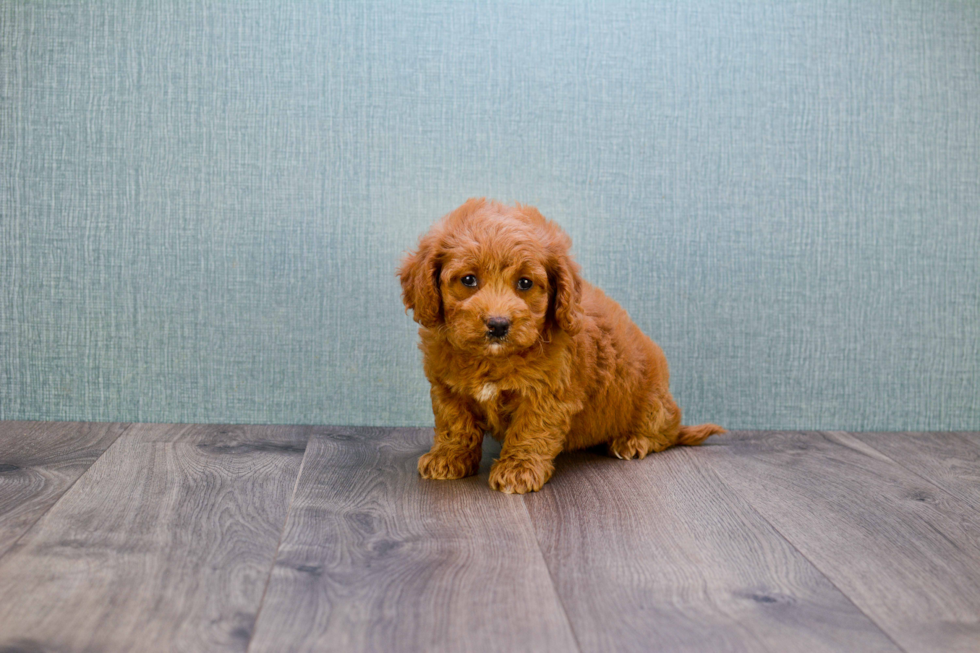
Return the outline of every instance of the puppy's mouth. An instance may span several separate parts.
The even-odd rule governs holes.
[[[490,341],[486,348],[487,352],[492,355],[499,355],[505,352],[506,346],[500,341]]]
[[[491,355],[497,355],[503,353],[513,344],[510,337],[510,333],[506,331],[502,333],[496,332],[492,330],[488,330],[485,337],[486,349]]]
[[[507,336],[501,337],[485,337],[479,348],[483,355],[490,357],[503,357],[523,351],[530,345],[517,336],[521,334],[508,334]]]

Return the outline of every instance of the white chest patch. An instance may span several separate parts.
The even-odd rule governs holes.
[[[493,383],[485,383],[475,395],[475,398],[482,403],[486,403],[492,401],[497,397],[498,391],[497,385]]]

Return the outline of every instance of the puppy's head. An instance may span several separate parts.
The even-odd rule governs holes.
[[[570,238],[558,226],[547,220],[535,208],[518,205],[512,207],[481,199],[471,199],[436,223],[421,239],[417,250],[406,257],[399,271],[405,306],[413,311],[413,318],[426,328],[443,330],[452,346],[478,354],[495,356],[518,352],[533,346],[549,331],[557,328],[574,335],[581,329],[580,301],[581,283],[577,265],[569,256]]]

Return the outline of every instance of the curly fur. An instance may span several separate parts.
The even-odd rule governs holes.
[[[457,479],[477,473],[485,432],[502,441],[501,455],[490,470],[490,487],[512,494],[538,490],[550,479],[558,452],[605,444],[611,454],[624,459],[641,458],[674,445],[696,445],[724,428],[715,425],[681,426],[681,412],[668,391],[668,366],[662,350],[635,325],[624,310],[600,290],[581,279],[578,266],[569,255],[570,236],[532,207],[472,198],[436,223],[420,240],[418,249],[405,258],[399,270],[404,304],[419,324],[425,373],[430,383],[435,425],[433,449],[421,457],[417,466],[424,479]],[[511,324],[504,338],[490,338],[487,321],[491,318],[505,319]],[[532,282],[527,290],[517,286],[521,278]]]

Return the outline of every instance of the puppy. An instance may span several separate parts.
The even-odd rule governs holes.
[[[538,491],[550,478],[558,452],[606,444],[610,453],[622,459],[641,458],[674,445],[696,445],[724,428],[715,425],[681,426],[681,412],[668,390],[668,365],[662,350],[635,325],[620,305],[580,278],[579,267],[569,255],[571,237],[532,207],[472,198],[436,223],[404,260],[398,272],[405,306],[419,325],[425,373],[430,383],[435,425],[434,446],[418,460],[419,473],[426,479],[455,479],[477,474],[485,432],[502,441],[501,455],[490,470],[490,486],[505,493]]]

